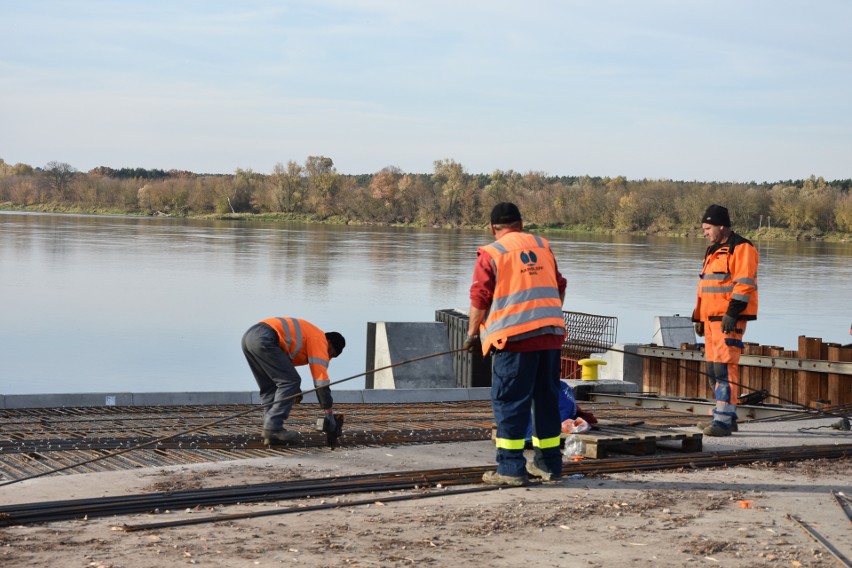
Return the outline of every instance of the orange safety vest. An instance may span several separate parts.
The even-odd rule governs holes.
[[[741,320],[756,320],[758,308],[757,275],[759,258],[757,250],[750,241],[732,232],[728,242],[716,248],[708,247],[699,279],[696,305],[693,314],[693,321],[721,320],[726,313],[731,300],[746,302],[748,306],[736,317]]]
[[[489,255],[495,270],[496,282],[492,302],[485,320],[480,327],[483,355],[487,355],[491,348],[503,349],[509,338],[540,330],[544,333],[552,333],[564,336],[565,327],[557,280],[555,259],[546,240],[528,233],[510,232],[488,246],[482,247],[479,251]]]
[[[277,332],[279,340],[279,345],[289,357],[294,366],[302,366],[308,363],[315,387],[328,386],[330,381],[327,370],[329,364],[328,349],[328,343],[324,332],[306,320],[296,318],[278,317],[264,319],[260,322],[269,326]]]

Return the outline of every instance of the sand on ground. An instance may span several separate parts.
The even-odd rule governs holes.
[[[832,493],[852,496],[852,458],[779,463],[754,463],[746,466],[621,473],[562,479],[558,482],[455,496],[452,488],[430,489],[445,495],[424,499],[382,502],[400,492],[375,493],[171,511],[0,528],[0,566],[125,567],[196,565],[216,567],[297,565],[301,567],[350,566],[491,566],[500,567],[721,566],[835,567],[842,564],[790,518],[798,517],[847,558],[852,558],[852,524]],[[473,442],[386,447],[322,449],[313,454],[102,473],[48,476],[0,487],[0,505],[317,478],[353,474],[494,464],[493,443]],[[777,427],[744,425],[737,437],[704,444],[706,452],[734,444],[760,446],[771,440],[780,447],[796,442],[795,436],[777,437]],[[126,533],[116,527],[182,519],[277,510],[281,515]],[[283,513],[290,508],[324,502],[340,505],[330,510]],[[848,434],[825,436],[837,443],[852,443]],[[346,502],[367,499],[370,504],[346,506]]]

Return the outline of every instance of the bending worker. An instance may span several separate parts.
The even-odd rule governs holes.
[[[751,242],[732,231],[728,210],[720,205],[710,205],[702,217],[702,227],[705,238],[711,243],[706,251],[702,269],[699,275],[696,305],[692,317],[697,335],[705,337],[706,370],[717,402],[710,421],[698,425],[707,436],[727,436],[738,429],[735,402],[739,393],[739,359],[744,347],[742,341],[747,321],[756,320],[758,308],[757,276],[759,257],[756,249]]]
[[[309,366],[320,405],[334,429],[333,401],[329,386],[330,381],[327,371],[330,360],[340,355],[345,346],[345,340],[339,332],[324,332],[306,320],[286,317],[275,317],[265,319],[249,328],[242,338],[242,349],[260,390],[260,396],[264,409],[263,438],[267,445],[278,443],[292,443],[299,440],[298,432],[285,430],[283,426],[300,391],[301,379],[295,367],[305,365]]]
[[[497,471],[484,472],[483,481],[495,485],[525,485],[528,473],[546,480],[559,478],[562,472],[561,439],[561,423],[559,409],[560,359],[565,327],[562,311],[566,282],[558,270],[555,258],[546,239],[523,232],[522,218],[517,206],[511,203],[498,203],[491,212],[490,229],[497,241],[479,249],[470,290],[471,303],[468,336],[463,345],[470,353],[493,354],[491,400],[497,428]],[[534,461],[528,464],[523,453],[532,411],[533,418],[532,444],[534,449]]]

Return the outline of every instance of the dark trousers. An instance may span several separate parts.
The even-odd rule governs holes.
[[[560,437],[561,427],[559,402],[560,349],[517,353],[508,351],[497,351],[493,356],[491,400],[497,427],[498,446],[496,459],[498,473],[511,476],[526,476],[526,460],[523,453],[523,449],[532,413],[534,451],[536,465],[545,470],[557,474],[561,473],[562,459],[560,447],[539,447],[536,442]]]
[[[248,329],[242,339],[242,349],[260,390],[260,399],[264,406],[264,430],[281,430],[284,422],[287,418],[294,403],[293,399],[283,400],[300,392],[301,378],[286,352],[279,346],[277,333],[268,325],[260,323]]]

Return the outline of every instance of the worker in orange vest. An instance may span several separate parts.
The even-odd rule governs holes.
[[[295,367],[305,365],[309,366],[317,396],[331,430],[335,430],[332,398],[329,386],[330,381],[327,371],[330,360],[340,355],[345,347],[344,337],[339,332],[324,332],[306,320],[287,317],[275,317],[265,319],[248,329],[242,339],[242,349],[260,390],[260,397],[264,407],[263,439],[267,445],[298,442],[300,436],[297,432],[284,429],[283,425],[300,391],[301,379]]]
[[[496,241],[479,249],[470,292],[470,313],[468,335],[463,348],[483,356],[492,353],[492,380],[491,401],[496,423],[497,471],[484,472],[483,481],[488,484],[516,486],[527,484],[529,474],[549,481],[561,477],[562,465],[559,402],[561,349],[565,331],[562,307],[567,283],[558,270],[555,258],[546,239],[522,231],[524,225],[517,205],[503,202],[495,206],[490,215],[490,230]],[[523,453],[532,412],[533,418],[532,444],[535,459],[528,463]]]
[[[758,308],[758,286],[757,275],[759,259],[758,252],[750,241],[733,232],[728,211],[725,207],[713,204],[709,206],[702,217],[702,228],[705,238],[711,243],[706,251],[699,279],[696,304],[692,317],[697,335],[705,337],[706,369],[716,402],[711,421],[699,424],[706,436],[727,436],[738,429],[735,403],[739,392],[739,359],[744,347],[742,339],[746,328],[746,321],[756,320]]]

